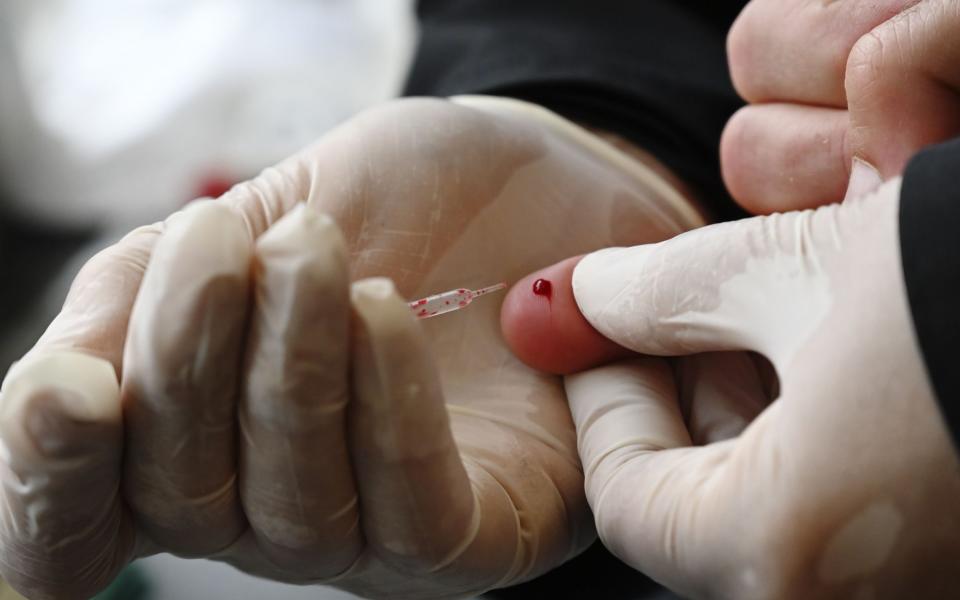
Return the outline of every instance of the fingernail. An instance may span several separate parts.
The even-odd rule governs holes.
[[[851,174],[846,194],[844,199],[846,200],[863,196],[872,192],[882,185],[883,181],[878,171],[871,165],[867,162],[854,156],[852,163]]]

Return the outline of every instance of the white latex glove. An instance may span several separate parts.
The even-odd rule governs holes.
[[[200,203],[158,225],[136,231],[82,269],[60,315],[37,345],[5,380],[0,425],[0,572],[31,598],[81,597],[103,588],[131,559],[160,551],[227,561],[248,572],[283,581],[329,583],[369,597],[412,598],[468,596],[537,576],[577,554],[595,539],[571,422],[560,379],[535,372],[514,359],[499,336],[497,297],[481,297],[463,312],[416,323],[403,301],[429,293],[510,280],[562,257],[610,245],[652,242],[702,224],[694,209],[653,171],[579,128],[535,106],[493,99],[460,99],[459,104],[423,99],[395,102],[357,117],[302,153],[234,189],[216,203]],[[349,281],[379,275],[391,277],[360,282],[348,293]],[[284,217],[303,198],[312,206]]]
[[[811,211],[781,214],[705,227],[659,244],[599,251],[584,258],[573,273],[574,294],[584,316],[602,335],[645,355],[675,356],[729,350],[752,350],[767,356],[779,373],[780,395],[737,438],[697,447],[679,405],[673,359],[642,357],[572,375],[565,379],[586,476],[586,489],[601,540],[620,558],[681,593],[696,598],[946,598],[960,590],[960,468],[937,408],[912,329],[899,256],[898,223],[899,179],[864,198]]]

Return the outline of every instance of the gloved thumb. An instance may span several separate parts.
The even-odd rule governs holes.
[[[586,256],[575,268],[572,279],[573,292],[583,316],[597,331],[616,343],[642,354],[666,356],[730,350],[753,350],[766,355],[774,364],[787,359],[804,337],[799,332],[829,309],[828,283],[819,248],[833,239],[837,207],[833,206],[817,210],[773,215],[704,227],[657,244],[602,250]]]

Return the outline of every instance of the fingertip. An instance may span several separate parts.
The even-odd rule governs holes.
[[[12,460],[16,468],[48,468],[64,460],[74,464],[80,459],[99,461],[105,457],[108,461],[119,457],[122,418],[118,384],[113,367],[108,361],[78,353],[60,352],[29,357],[14,365],[4,384],[0,426],[11,454],[6,459]]]
[[[331,217],[304,203],[300,203],[277,221],[272,227],[257,240],[257,248],[281,248],[285,250],[322,249],[339,257],[345,256],[346,243],[338,226]]]
[[[350,300],[354,316],[352,320],[352,375],[357,396],[379,397],[385,393],[381,388],[390,378],[420,380],[416,387],[424,394],[414,394],[408,399],[417,400],[413,396],[439,395],[439,385],[427,339],[405,300],[400,297],[393,281],[385,277],[373,277],[354,282],[350,289]],[[368,393],[356,390],[369,389],[374,390]]]
[[[372,277],[354,282],[350,288],[350,301],[365,330],[376,330],[381,338],[389,333],[395,336],[397,331],[406,333],[412,330],[410,326],[414,319],[405,302],[399,295],[392,280],[385,277]]]
[[[104,359],[80,353],[64,351],[47,353],[28,357],[12,366],[0,389],[5,397],[0,413],[5,421],[11,412],[20,409],[22,400],[33,396],[36,391],[46,389],[57,390],[57,395],[73,398],[63,408],[73,420],[95,422],[118,422],[120,418],[119,385],[113,365]]]
[[[302,323],[303,327],[285,327],[283,331],[310,341],[316,337],[304,331],[319,319],[328,323],[338,320],[330,311],[338,314],[347,310],[349,281],[346,243],[338,227],[330,217],[303,204],[299,204],[256,241],[253,268],[256,289],[255,304],[259,316],[274,324],[267,328],[278,334],[277,323],[292,325],[298,319],[311,319],[313,323]]]
[[[518,358],[532,368],[550,373],[567,374],[576,372],[623,357],[632,355],[632,352],[611,341],[596,331],[581,314],[573,294],[571,279],[573,271],[582,256],[570,258],[534,273],[518,281],[508,292],[501,310],[501,327],[506,343]]]

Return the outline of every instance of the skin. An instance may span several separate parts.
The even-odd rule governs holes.
[[[520,279],[510,290],[504,300],[500,317],[504,338],[513,353],[521,360],[535,369],[556,374],[570,374],[627,356],[630,352],[598,333],[581,314],[576,304],[571,285],[572,272],[581,257],[572,257]],[[552,292],[550,300],[532,293],[533,283],[539,279],[551,281]]]
[[[622,261],[618,282],[635,276],[642,286],[584,309],[609,337],[644,354],[695,355],[669,359],[638,358],[602,366],[616,350],[583,325],[584,316],[563,302],[544,321],[520,284],[510,292],[503,320],[507,340],[515,340],[509,329],[526,327],[541,344],[511,343],[526,362],[565,373],[568,367],[595,366],[566,380],[587,473],[587,489],[603,541],[623,560],[692,597],[863,598],[944,597],[956,590],[956,505],[960,490],[955,449],[946,434],[914,339],[897,264],[896,210],[898,185],[887,185],[871,200],[859,197],[900,173],[917,149],[960,134],[956,70],[957,5],[949,2],[781,2],[754,0],[741,15],[728,38],[731,67],[737,89],[750,103],[729,122],[722,141],[723,176],[735,198],[750,211],[765,213],[812,207],[846,198],[843,206],[783,215],[761,227],[765,233],[790,222],[827,223],[803,228],[805,239],[768,255],[766,260],[811,253],[805,274],[827,273],[832,288],[824,317],[809,319],[823,283],[811,279],[781,302],[750,304],[749,298],[775,298],[788,282],[794,263],[781,264],[770,281],[759,275],[738,301],[715,304],[709,299],[747,284],[725,274],[736,252],[791,238],[788,225],[776,236],[749,234],[754,224],[707,228],[661,248],[658,261]],[[769,356],[780,377],[776,385],[749,386],[743,377],[721,391],[734,404],[763,390],[775,402],[711,444],[685,397],[681,362],[745,346]],[[577,257],[530,275],[552,279],[555,288],[569,290]],[[737,371],[724,367],[706,388]],[[899,440],[894,453],[882,459],[891,439]],[[631,310],[617,312],[617,304],[627,299]],[[574,365],[563,358],[577,351]]]
[[[512,356],[500,333],[497,297],[478,298],[467,311],[416,323],[403,301],[443,290],[516,280],[537,267],[600,247],[662,240],[699,223],[629,172],[632,159],[570,133],[559,134],[528,109],[480,109],[432,100],[398,101],[360,115],[301,153],[211,202],[132,234],[84,266],[61,314],[22,364],[54,364],[54,368],[23,369],[8,376],[11,410],[0,426],[8,472],[37,485],[26,495],[7,485],[6,502],[19,508],[0,520],[0,568],[5,579],[34,598],[57,598],[94,594],[133,558],[161,552],[223,560],[251,573],[281,581],[330,584],[370,597],[457,597],[535,577],[584,550],[596,538],[584,494],[575,436],[560,379],[531,369]],[[92,443],[59,426],[65,404],[44,401],[43,388],[101,407],[82,421],[110,432]],[[103,360],[121,383],[116,396],[80,383],[77,355]],[[50,426],[34,437],[76,447],[68,469],[61,456],[41,452],[21,433],[31,419]],[[311,212],[292,210],[304,199]]]
[[[922,147],[960,135],[960,78],[955,67],[960,56],[955,34],[960,26],[960,9],[950,0],[888,0],[866,3],[843,0],[828,2],[806,0],[752,0],[740,15],[728,35],[728,54],[733,83],[748,105],[735,114],[725,129],[721,145],[723,176],[732,196],[749,211],[762,214],[813,207],[843,199],[849,184],[851,197],[873,190],[882,181],[901,174],[909,159]]]
[[[893,180],[872,195],[810,211],[798,211],[704,227],[658,244],[602,251],[582,257],[570,278],[581,313],[602,334],[637,354],[565,377],[586,476],[586,488],[601,539],[615,555],[688,598],[888,598],[949,596],[958,584],[955,565],[960,552],[960,476],[956,451],[945,428],[914,335],[898,255],[899,180]],[[767,356],[780,380],[774,390],[765,384],[762,363],[751,364],[743,349]],[[564,286],[570,263],[564,261],[535,275],[554,277],[554,287]],[[523,323],[522,305],[517,303],[505,323]],[[551,348],[552,357],[572,348]],[[602,363],[606,349],[591,356]]]
[[[956,2],[893,0],[872,3],[752,0],[737,19],[728,36],[728,52],[734,85],[749,105],[738,112],[727,125],[721,145],[724,178],[733,196],[747,209],[757,213],[805,209],[842,199],[850,181],[851,157],[876,166],[883,177],[896,176],[919,147],[960,134],[960,83],[955,66],[960,57],[955,39],[960,15]],[[615,344],[598,336],[571,302],[570,278],[578,257],[567,259],[523,278],[508,294],[502,317],[505,338],[523,361],[547,371],[565,374],[603,363],[619,353]],[[551,280],[562,302],[553,303],[551,320],[545,319],[543,307],[527,294],[529,283],[541,277]],[[878,178],[865,188],[851,192],[867,192],[880,183]]]

